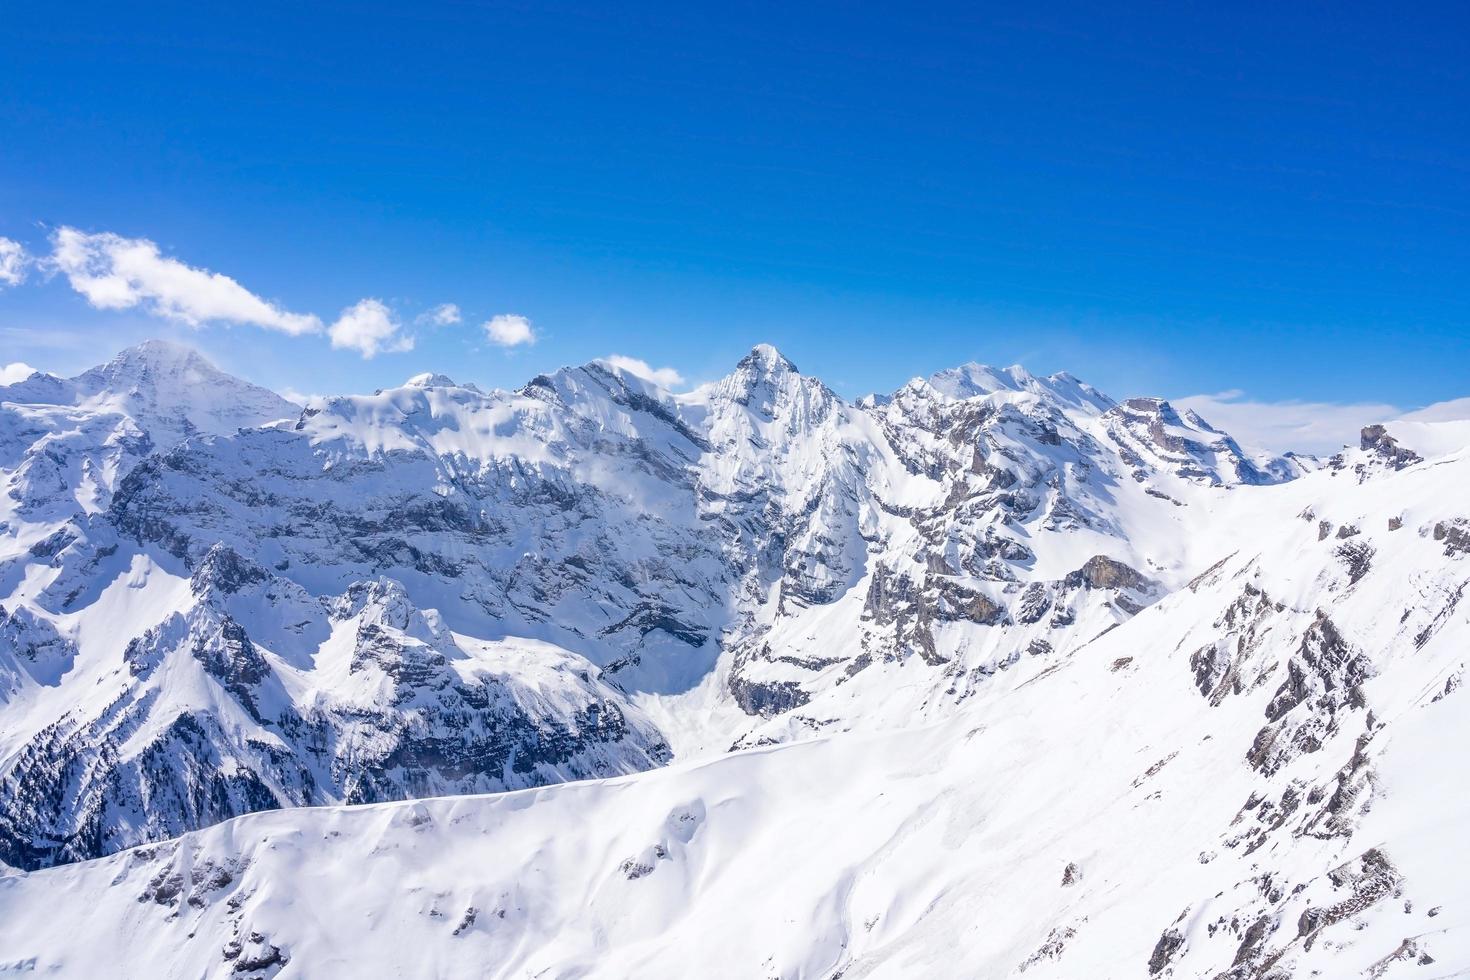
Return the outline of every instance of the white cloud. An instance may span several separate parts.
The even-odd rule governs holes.
[[[24,281],[27,268],[31,261],[23,246],[18,242],[0,236],[0,287],[17,285]]]
[[[653,368],[647,362],[640,359],[618,354],[612,354],[603,359],[607,364],[654,383],[665,388],[672,388],[684,384],[684,377],[673,367]]]
[[[399,334],[400,325],[389,308],[380,300],[367,298],[344,310],[328,331],[332,347],[356,350],[367,360],[382,352],[400,352],[412,350],[415,338]]]
[[[1424,422],[1455,421],[1470,420],[1470,396],[1436,403],[1401,416],[1405,421]]]
[[[301,407],[306,407],[316,401],[323,400],[326,396],[318,394],[303,393],[288,387],[277,392],[283,399]]]
[[[1341,403],[1298,401],[1265,402],[1249,400],[1238,389],[1215,394],[1205,394],[1170,399],[1176,407],[1193,409],[1213,426],[1230,434],[1245,447],[1279,453],[1290,450],[1313,453],[1334,453],[1345,445],[1357,445],[1360,430],[1364,425],[1399,417],[1403,410],[1390,404],[1373,402]]]
[[[461,323],[462,315],[460,308],[455,303],[443,303],[421,314],[415,318],[417,323],[435,326],[445,326]]]
[[[155,314],[196,328],[210,321],[252,325],[293,335],[317,332],[323,325],[315,315],[290,313],[250,292],[229,276],[190,266],[162,255],[157,245],[146,239],[128,239],[112,233],[87,233],[65,226],[52,235],[53,251],[49,264],[67,276],[70,285],[97,309],[122,309],[141,306]]]
[[[5,365],[0,365],[0,386],[4,386],[14,384],[24,380],[32,375],[37,370],[22,362],[13,362]]]
[[[537,338],[530,320],[523,316],[515,314],[501,314],[495,316],[482,325],[488,340],[492,343],[504,347],[511,347],[534,344]]]
[[[1299,401],[1264,402],[1247,399],[1240,390],[1232,390],[1214,394],[1170,399],[1176,407],[1193,409],[1215,427],[1232,435],[1246,448],[1279,453],[1290,450],[1321,454],[1334,453],[1345,445],[1357,446],[1361,428],[1370,424],[1397,421],[1428,422],[1470,420],[1470,397],[1442,401],[1414,410],[1379,402],[1338,403]]]

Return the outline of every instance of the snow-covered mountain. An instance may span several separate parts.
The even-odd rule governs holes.
[[[1198,416],[1151,397],[1114,400],[1072,377],[966,365],[851,404],[763,345],[719,381],[678,396],[605,361],[561,370],[506,393],[425,374],[396,389],[294,405],[216,372],[192,353],[150,343],[70,382],[38,375],[0,392],[6,488],[0,549],[0,861],[36,869],[177,837],[98,861],[0,880],[0,958],[81,976],[105,972],[136,929],[150,937],[125,963],[131,975],[314,975],[354,967],[432,975],[595,976],[959,976],[1445,976],[1470,966],[1457,865],[1469,798],[1447,777],[1468,733],[1453,713],[1470,629],[1458,601],[1470,579],[1469,436],[1458,427],[1374,425],[1332,461],[1254,457]],[[94,943],[77,950],[55,908],[84,906]],[[378,802],[526,788],[524,792],[400,804]]]
[[[0,521],[14,528],[23,523],[34,529],[69,516],[76,509],[92,512],[105,508],[117,481],[141,459],[197,433],[226,435],[242,428],[298,415],[298,407],[272,392],[221,372],[191,348],[155,339],[121,352],[112,360],[69,380],[40,372],[0,390],[0,488]]]

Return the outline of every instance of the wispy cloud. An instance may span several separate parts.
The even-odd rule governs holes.
[[[1214,394],[1194,395],[1170,400],[1178,407],[1193,409],[1214,426],[1233,435],[1244,447],[1278,453],[1290,450],[1313,453],[1332,453],[1346,445],[1356,445],[1362,426],[1399,419],[1424,422],[1470,419],[1470,397],[1444,401],[1414,410],[1382,402],[1331,403],[1293,400],[1271,402],[1248,399],[1239,389]]]
[[[325,396],[318,394],[300,392],[293,388],[288,387],[276,392],[284,399],[301,407],[306,407],[315,401],[323,400]]]
[[[1470,396],[1436,403],[1408,413],[1402,416],[1405,420],[1419,422],[1430,422],[1470,420]]]
[[[1204,394],[1170,399],[1177,407],[1193,409],[1215,427],[1229,433],[1245,447],[1277,453],[1290,450],[1313,453],[1331,453],[1350,443],[1355,444],[1362,425],[1399,416],[1403,410],[1391,404],[1374,402],[1338,403],[1289,400],[1270,402],[1248,399],[1239,389],[1212,394]]]
[[[344,310],[328,331],[332,347],[356,350],[367,360],[382,352],[401,352],[414,349],[414,338],[400,334],[400,325],[391,310],[381,300],[367,298]]]
[[[94,307],[100,309],[123,309],[141,307],[154,314],[195,327],[214,322],[256,326],[292,335],[319,332],[323,325],[317,316],[289,312],[249,291],[230,276],[191,266],[162,254],[157,245],[150,240],[126,238],[112,233],[88,233],[64,226],[52,235],[53,251],[49,263]]]
[[[665,388],[673,388],[684,384],[684,378],[677,370],[671,367],[653,368],[644,360],[620,354],[610,354],[602,360],[612,366],[654,383]]]
[[[483,329],[488,340],[493,344],[504,347],[511,347],[534,344],[537,338],[531,321],[524,316],[516,314],[500,314],[483,323]]]
[[[20,243],[8,238],[0,237],[0,288],[18,285],[24,281],[31,258]]]
[[[415,319],[416,323],[431,326],[445,326],[457,324],[462,322],[462,312],[456,303],[443,303],[418,315]]]

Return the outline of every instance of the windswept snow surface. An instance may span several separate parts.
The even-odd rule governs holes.
[[[1369,426],[1360,445],[1315,468],[1247,457],[1227,435],[1155,398],[1115,402],[1073,378],[968,365],[852,406],[763,345],[722,380],[682,397],[598,363],[536,379],[520,393],[482,392],[433,374],[376,395],[316,401],[296,421],[187,441],[133,464],[102,513],[85,509],[40,536],[16,520],[0,564],[0,833],[12,864],[41,867],[151,841],[106,857],[0,877],[0,969],[62,976],[931,977],[1448,977],[1470,973],[1470,791],[1459,774],[1470,734],[1462,704],[1470,610],[1470,452],[1456,423]]]

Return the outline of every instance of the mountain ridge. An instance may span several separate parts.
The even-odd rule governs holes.
[[[0,862],[31,870],[166,841],[250,811],[490,793],[608,777],[676,788],[733,751],[729,772],[766,772],[762,748],[820,741],[849,766],[848,745],[889,745],[884,779],[903,781],[905,752],[953,752],[1019,705],[1066,715],[1069,686],[1050,678],[1094,673],[1108,691],[1138,673],[1135,693],[1084,698],[1107,731],[1158,696],[1179,724],[1233,746],[1244,734],[1215,725],[1250,706],[1268,722],[1233,762],[1208,754],[1231,787],[1256,779],[1284,823],[1318,790],[1337,801],[1311,825],[1350,841],[1380,793],[1345,751],[1375,676],[1452,676],[1470,518],[1447,503],[1467,458],[1456,429],[1368,425],[1359,443],[1323,465],[1254,457],[1199,416],[1154,397],[1113,400],[1073,377],[967,365],[905,384],[890,396],[847,402],[768,345],[757,346],[724,378],[678,394],[606,361],[560,369],[514,390],[482,390],[432,373],[371,394],[315,398],[303,409],[229,380],[196,401],[187,378],[210,369],[189,352],[164,345],[129,351],[70,382],[38,375],[0,391],[5,494],[0,507]],[[247,944],[238,908],[209,927],[231,929],[238,950],[219,967],[265,976],[315,947],[278,921]],[[1084,926],[1049,906],[1030,960],[991,950],[977,970],[1044,969]],[[785,971],[840,970],[858,934],[771,953]],[[622,881],[640,880],[689,852],[680,817],[664,839],[628,857]],[[1159,971],[1211,944],[1183,928],[1159,938]],[[205,831],[214,869],[268,863],[262,856],[227,855],[219,833]],[[1145,744],[1116,752],[1160,752],[1139,770],[1189,746],[1151,728]],[[810,772],[770,799],[829,822],[797,788]],[[172,862],[196,845],[173,843],[126,860]],[[526,928],[560,920],[554,904],[524,911]],[[1432,665],[1400,667],[1407,650],[1433,646]],[[1255,842],[1211,828],[1214,852]],[[1241,959],[1269,976],[1264,938]],[[860,780],[850,805],[879,805]],[[720,792],[700,781],[706,817]]]
[[[1452,975],[1470,965],[1456,829],[1470,814],[1470,796],[1427,775],[1469,737],[1459,703],[1470,624],[1457,601],[1470,577],[1446,489],[1464,479],[1470,455],[1463,450],[1429,465],[1376,469],[1360,482],[1350,464],[1285,484],[1263,505],[1230,493],[1231,505],[1255,511],[1260,537],[1237,545],[1186,584],[1062,659],[1030,654],[994,676],[960,708],[931,722],[809,737],[624,776],[513,793],[254,814],[161,844],[5,881],[0,899],[14,956],[69,975],[116,967],[167,975],[226,974],[264,977],[336,963],[460,975],[682,976],[694,962],[712,976],[962,976],[1270,977]],[[90,943],[78,946],[56,927],[54,910],[80,898],[89,910]],[[1363,571],[1344,549],[1372,555]]]

